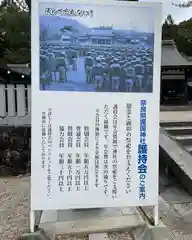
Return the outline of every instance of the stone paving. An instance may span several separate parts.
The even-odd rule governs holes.
[[[28,218],[29,196],[29,184],[30,178],[26,176],[19,176],[21,177],[0,178],[0,240],[16,240],[19,235],[23,232],[28,232]],[[192,196],[189,196],[176,181],[175,179],[171,178],[168,179],[165,174],[161,174],[160,181],[160,194],[159,203],[160,217],[163,222],[171,230],[172,234],[174,240],[192,240]],[[132,239],[128,233],[111,233],[109,237],[113,240],[119,240],[117,239],[128,240]],[[83,240],[87,240],[87,236],[81,237],[72,237],[66,236],[65,239]]]
[[[192,116],[191,111],[163,111],[165,112],[160,112],[160,121],[161,123],[166,122],[191,122],[192,120]]]
[[[167,178],[166,174],[161,174],[160,179],[160,192],[159,203],[160,217],[164,224],[169,228],[174,240],[191,240],[192,238],[192,196],[189,196],[183,189],[182,191],[182,186],[173,178]]]

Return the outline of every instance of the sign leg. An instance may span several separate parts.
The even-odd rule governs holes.
[[[29,220],[30,228],[30,233],[34,233],[35,229],[35,211],[30,210],[29,216],[30,214],[29,218],[30,216]]]
[[[153,211],[154,227],[155,226],[157,226],[159,222],[159,213],[158,204],[154,206]]]

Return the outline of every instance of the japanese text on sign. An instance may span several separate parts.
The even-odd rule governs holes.
[[[99,151],[100,135],[100,114],[99,109],[96,110],[95,127],[95,187],[98,187],[99,185],[99,161],[100,155]]]
[[[89,148],[89,126],[84,126],[84,148]]]
[[[59,144],[59,148],[64,148],[64,126],[59,126],[59,137],[60,135]]]
[[[104,108],[104,193],[107,197],[108,195],[108,177],[109,179],[108,172],[108,157],[109,159],[108,152],[109,154],[108,145],[109,128],[109,123],[108,118],[109,110],[108,105],[105,105]]]
[[[117,155],[117,150],[118,152],[117,143],[117,135],[118,137],[117,130],[118,114],[118,108],[117,104],[114,104],[113,109],[113,131],[112,140],[113,146],[112,169],[112,176],[113,180],[112,187],[112,196],[113,198],[117,198],[117,160],[118,162]]]
[[[131,120],[132,108],[132,104],[126,104],[126,122],[125,131],[126,135],[125,140],[125,147],[126,165],[127,165],[126,170],[126,178],[125,191],[127,195],[130,191],[131,193],[131,170],[132,172],[131,165],[131,154],[132,146],[131,142],[132,130],[132,124]]]
[[[84,190],[87,191],[89,190],[89,155],[90,154],[86,153],[84,155],[84,174],[83,178],[84,182]]]
[[[73,177],[72,172],[72,153],[68,153],[67,162],[68,167],[67,180],[67,188],[68,192],[71,192],[72,190],[72,182],[73,178],[72,175]]]
[[[42,112],[42,124],[41,139],[41,153],[42,165],[41,163],[42,168],[45,168],[46,154],[46,113],[44,112]]]
[[[59,167],[60,165],[59,170],[58,183],[60,192],[63,192],[64,190],[64,153],[59,153]]]
[[[68,138],[68,148],[72,148],[73,146],[73,127],[72,126],[68,126],[67,136]]]
[[[48,191],[47,193],[48,197],[51,197],[52,191],[52,109],[50,108],[48,109],[47,120],[47,132],[48,138],[47,143],[48,141],[47,152],[47,161],[48,165],[47,172],[47,191]]]
[[[79,148],[81,147],[81,126],[77,126],[76,129],[76,147]]]
[[[57,9],[53,8],[46,8],[45,11],[45,15],[50,15],[52,16],[57,15],[64,16],[81,17],[90,17],[92,18],[94,14],[93,10],[89,10],[75,9],[71,9],[67,8],[63,9],[61,8]]]
[[[76,153],[76,166],[75,179],[75,183],[76,191],[79,192],[81,187],[81,167],[80,169],[81,163],[81,158],[80,153]]]
[[[146,133],[146,107],[147,105],[146,100],[141,100],[140,103],[140,142],[138,146],[138,165],[139,183],[139,199],[145,199],[146,197],[146,185],[147,167],[147,152]]]

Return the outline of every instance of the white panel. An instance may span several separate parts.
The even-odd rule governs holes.
[[[14,85],[10,84],[11,85],[7,85],[7,89],[8,101],[8,116],[15,116],[15,96],[14,89]]]
[[[2,117],[6,116],[6,102],[5,89],[5,85],[1,84],[0,85],[0,115],[1,117],[4,116]]]
[[[28,85],[27,92],[28,100],[27,98],[28,104],[28,114],[31,114],[31,86]]]
[[[88,1],[83,2],[84,9],[89,9],[91,17],[85,17],[84,22],[98,39],[103,35],[111,36],[112,28],[94,30],[94,26],[100,26],[101,18],[104,26],[112,26],[120,32],[123,40],[130,37],[129,32],[133,24],[140,39],[135,44],[129,45],[132,54],[140,53],[139,48],[143,49],[142,56],[144,60],[147,54],[151,56],[146,58],[147,64],[153,63],[153,81],[144,88],[140,88],[137,92],[132,86],[132,80],[125,78],[127,84],[121,84],[117,77],[113,83],[115,90],[111,88],[110,78],[99,77],[98,85],[87,82],[84,60],[85,56],[72,59],[77,66],[76,72],[70,69],[67,73],[67,81],[61,83],[50,81],[49,87],[45,89],[39,87],[39,72],[45,71],[45,66],[41,65],[39,70],[39,50],[44,48],[39,41],[39,27],[43,24],[41,16],[47,15],[45,9],[52,8],[53,4],[57,4],[57,9],[71,8],[68,2],[57,0],[42,0],[33,2],[32,25],[32,79],[31,83],[32,89],[32,131],[31,180],[32,184],[31,191],[31,210],[46,210],[90,208],[99,208],[143,206],[156,206],[158,202],[158,182],[159,174],[158,170],[159,132],[159,103],[160,81],[161,51],[161,35],[162,21],[160,3],[155,3],[110,1],[104,5],[99,4],[96,0],[94,5]],[[112,45],[103,46],[90,43],[80,45],[85,53],[89,51],[94,52],[93,57],[96,61],[103,54],[116,61],[117,56],[126,57],[126,61],[130,62],[129,55],[125,56],[124,45],[115,40]],[[66,45],[64,50],[61,44],[60,51],[71,51],[71,45]],[[149,44],[143,44],[141,39],[147,38],[145,32],[148,32]],[[75,48],[79,48],[80,43],[70,42]],[[55,27],[52,20],[50,15],[50,29]],[[78,9],[79,5],[73,1],[73,8]],[[114,16],[117,11],[120,16],[117,20]],[[52,52],[52,47],[48,45],[47,50]],[[156,208],[154,212],[156,223],[157,221]],[[78,17],[74,20],[81,24]],[[142,21],[138,21],[138,15]],[[137,64],[133,62],[133,67]],[[146,79],[146,75],[141,76]]]
[[[25,116],[26,112],[25,101],[25,86],[23,85],[18,85],[16,86],[17,92],[17,115],[20,116]]]

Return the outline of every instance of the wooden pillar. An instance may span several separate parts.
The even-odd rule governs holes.
[[[184,104],[188,104],[188,81],[187,76],[188,78],[187,72],[187,68],[184,69],[185,79],[185,87],[184,100]]]
[[[163,68],[161,67],[160,81],[160,105],[164,104],[163,103],[163,81],[162,76],[163,72]],[[153,84],[154,84],[154,83],[153,82]],[[153,87],[154,87],[154,86],[153,85]]]

